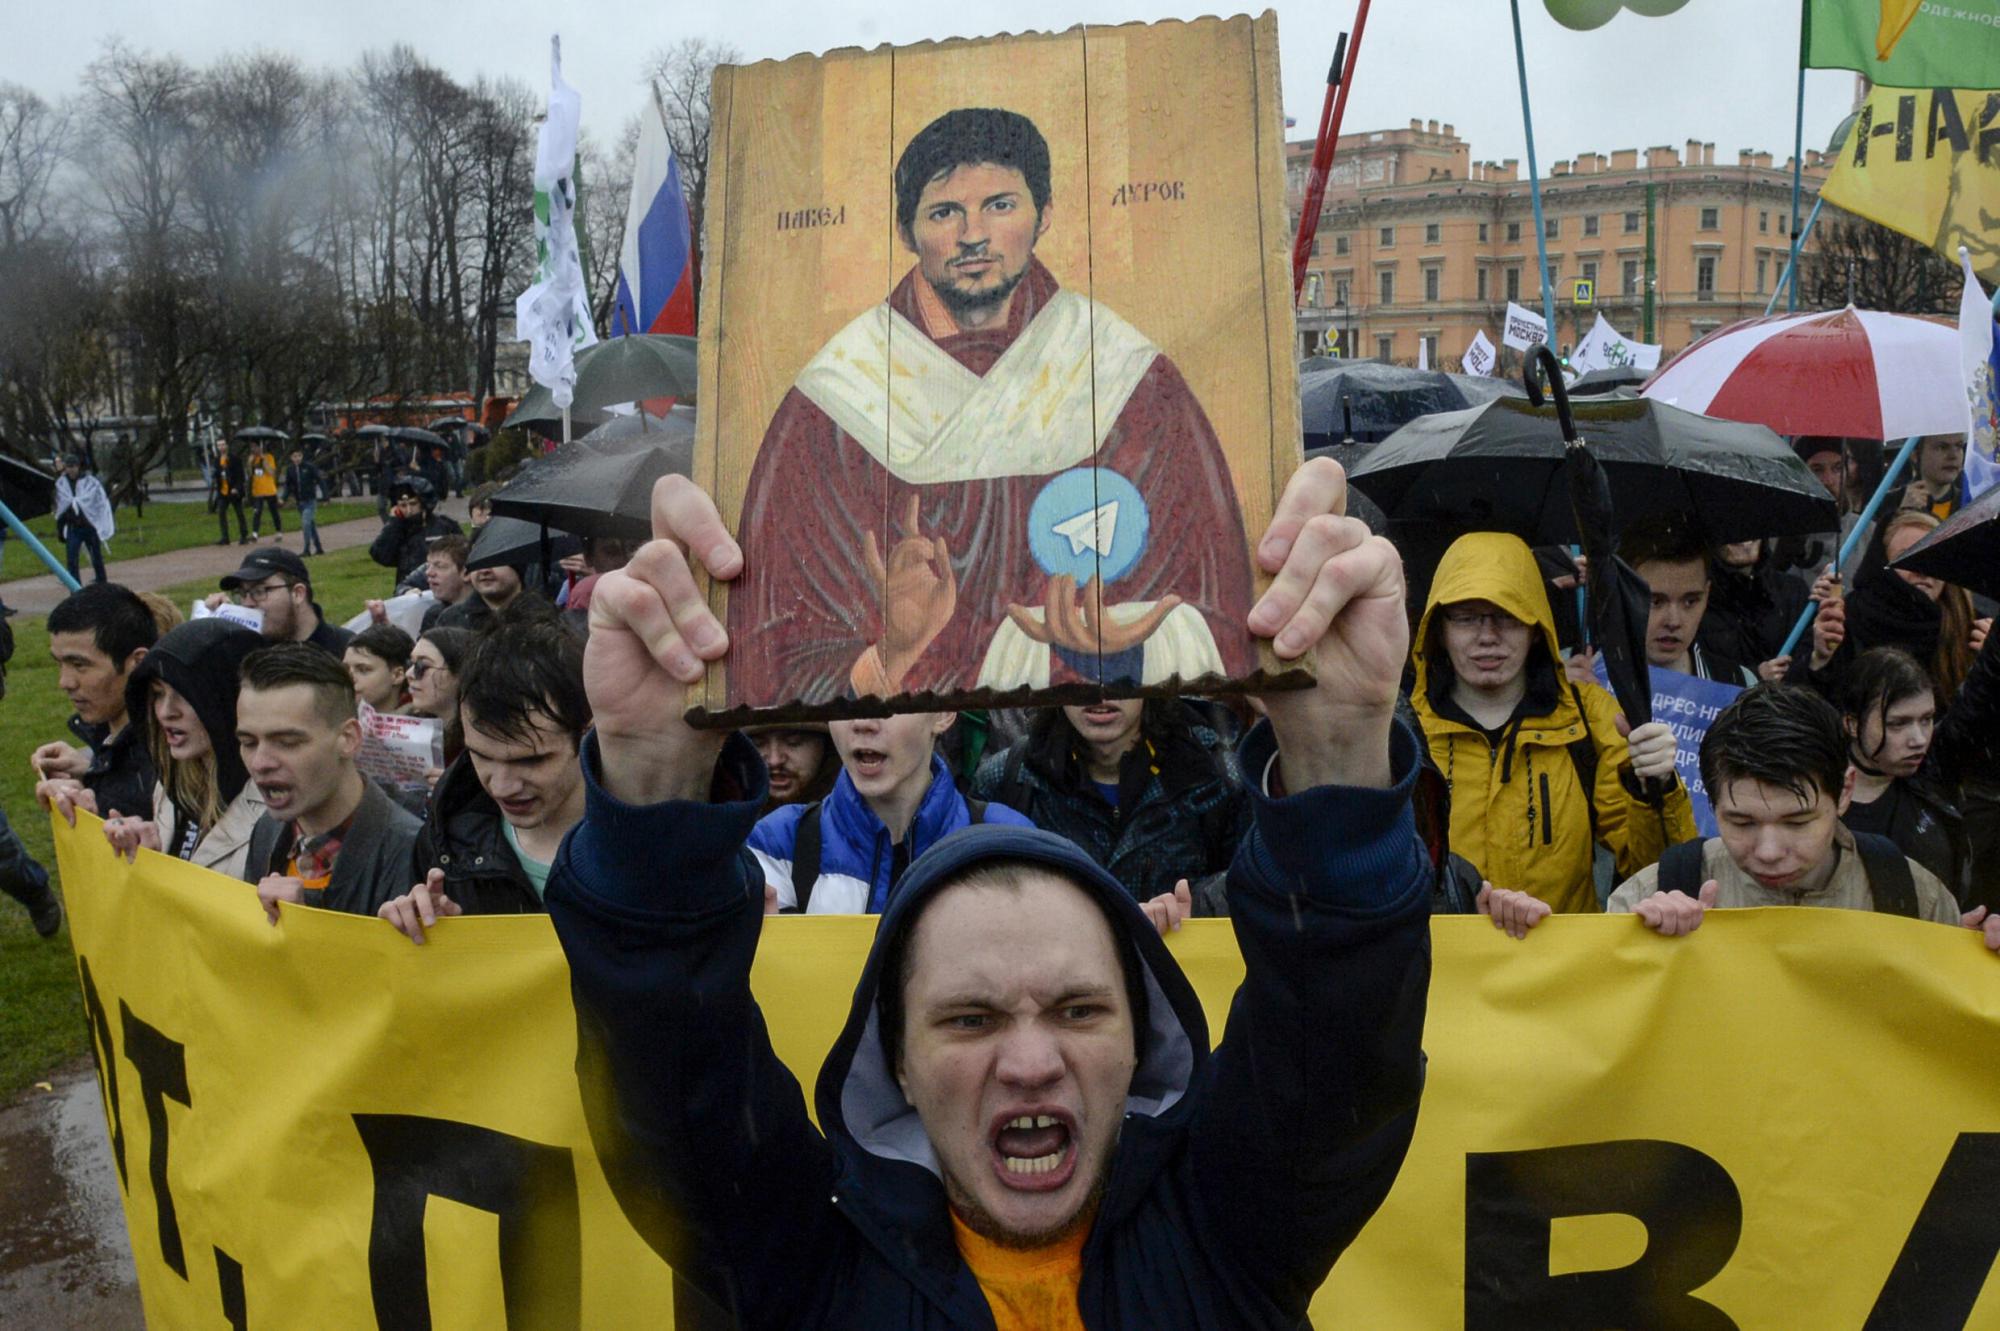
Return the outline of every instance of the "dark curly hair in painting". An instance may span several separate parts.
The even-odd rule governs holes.
[[[1038,214],[1047,207],[1050,197],[1050,155],[1046,140],[1032,121],[1019,113],[995,108],[962,108],[947,112],[923,128],[910,142],[896,164],[895,179],[898,230],[906,239],[910,234],[923,187],[962,166],[988,164],[1019,170],[1025,179]]]

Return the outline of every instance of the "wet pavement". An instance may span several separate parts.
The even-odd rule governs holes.
[[[116,1173],[109,1146],[101,1100],[92,1065],[86,1059],[52,1075],[48,1091],[33,1087],[0,1113],[0,1326],[62,1331],[75,1328],[111,1331],[144,1327]]]

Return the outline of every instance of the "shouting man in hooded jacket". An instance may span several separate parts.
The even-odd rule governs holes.
[[[745,844],[765,800],[765,771],[749,741],[683,725],[684,694],[729,647],[681,552],[728,580],[744,563],[707,496],[678,476],[655,490],[655,540],[596,590],[585,668],[596,724],[582,751],[587,811],[557,859],[546,898],[571,968],[580,1026],[579,1074],[595,1143],[626,1214],[676,1271],[744,1328],[1297,1328],[1336,1259],[1386,1195],[1409,1144],[1422,1083],[1430,874],[1410,809],[1418,742],[1393,716],[1407,633],[1399,557],[1343,512],[1346,482],[1336,463],[1316,460],[1293,476],[1256,556],[1275,580],[1246,622],[1285,659],[1310,658],[1317,686],[1267,697],[1268,718],[1242,745],[1254,813],[1226,886],[1246,970],[1222,1042],[1212,1053],[1197,997],[1133,897],[1080,849],[1047,832],[988,824],[947,836],[915,861],[889,901],[844,1030],[818,1078],[816,1130],[793,1076],[773,1052],[749,979],[763,917],[764,875]]]

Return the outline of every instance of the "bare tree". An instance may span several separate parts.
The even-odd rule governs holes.
[[[1942,314],[1956,311],[1961,283],[1960,269],[1924,243],[1861,217],[1829,212],[1813,231],[1811,252],[1801,259],[1799,278],[1802,308],[1838,308],[1851,303],[1858,308],[1913,314]]]
[[[9,251],[39,239],[51,223],[51,186],[68,150],[70,115],[66,109],[52,108],[34,92],[11,83],[0,83],[0,251]]]

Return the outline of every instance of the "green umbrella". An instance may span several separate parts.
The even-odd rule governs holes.
[[[671,396],[690,403],[695,398],[697,366],[695,338],[660,333],[612,338],[584,350],[575,357],[576,379],[571,410],[573,418],[597,414],[614,405]],[[562,413],[547,388],[539,385],[528,392],[503,424],[507,426],[560,419]]]

